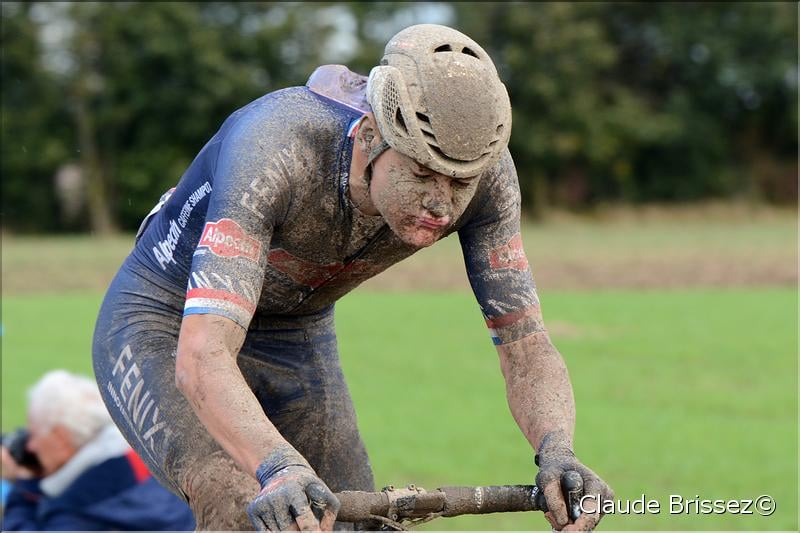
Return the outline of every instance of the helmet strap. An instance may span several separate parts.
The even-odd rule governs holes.
[[[367,161],[367,166],[364,170],[364,179],[367,183],[367,194],[369,194],[372,183],[372,163],[384,152],[389,149],[389,143],[382,139],[381,142],[374,148],[370,152]]]
[[[385,151],[391,147],[386,140],[382,139],[380,143],[375,147],[371,151],[368,160],[368,165],[371,165],[377,157],[381,155]]]
[[[372,167],[374,162],[381,154],[387,150],[391,146],[383,139],[377,146],[372,149],[369,155],[366,167],[364,171],[364,178],[366,182],[367,186],[367,191],[369,192],[371,184],[372,174]]]

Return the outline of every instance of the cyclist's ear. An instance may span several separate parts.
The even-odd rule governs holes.
[[[369,112],[363,115],[357,127],[356,137],[356,141],[361,149],[368,155],[372,149],[380,144],[382,137],[376,123],[374,116],[372,112]]]

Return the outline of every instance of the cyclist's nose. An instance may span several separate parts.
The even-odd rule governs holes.
[[[448,178],[441,176],[437,176],[433,181],[432,187],[425,195],[423,199],[423,207],[429,211],[434,217],[442,217],[448,214],[450,206],[452,202],[452,192]]]
[[[440,218],[446,216],[448,213],[448,209],[447,205],[443,202],[436,200],[431,200],[427,202],[423,202],[423,206],[429,213],[435,217]]]

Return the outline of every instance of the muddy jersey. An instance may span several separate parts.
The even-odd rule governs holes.
[[[305,315],[325,308],[361,283],[417,251],[399,239],[379,216],[363,215],[348,199],[348,183],[355,128],[365,111],[363,78],[351,76],[345,85],[350,100],[336,98],[334,93],[299,86],[267,94],[233,113],[198,154],[173,190],[167,191],[142,224],[130,261],[154,283],[175,288],[176,300],[169,303],[187,315],[211,313],[227,317],[247,329],[254,315]],[[495,166],[482,175],[473,200],[447,234],[458,231],[469,279],[496,344],[514,341],[543,327],[536,318],[538,299],[520,235],[520,192],[513,162],[507,150]]]

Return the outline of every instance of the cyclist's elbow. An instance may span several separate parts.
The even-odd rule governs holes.
[[[244,339],[245,330],[234,322],[226,318],[208,314],[187,315],[183,321],[179,337],[176,356],[175,379],[176,386],[186,397],[191,397],[193,392],[202,389],[201,381],[207,376],[218,375],[230,370],[238,370],[235,357]]]
[[[176,356],[175,371],[175,386],[185,395],[192,390],[196,388],[194,384],[196,381],[198,373],[198,358],[191,348],[184,343],[179,343]]]
[[[185,322],[178,341],[175,364],[175,385],[185,396],[196,390],[199,377],[203,374],[202,367],[203,361],[207,359],[207,348],[210,344],[203,331],[188,327]]]

